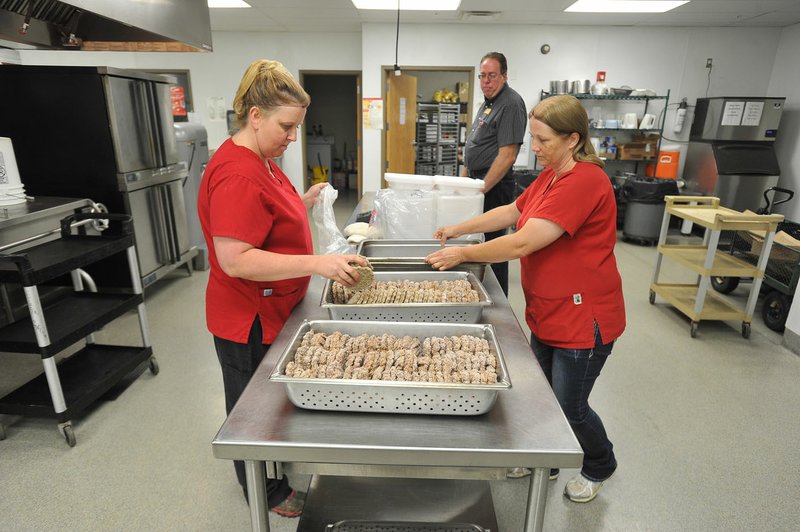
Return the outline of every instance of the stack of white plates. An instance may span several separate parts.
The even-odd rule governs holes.
[[[16,185],[0,185],[0,206],[17,205],[15,204],[25,203],[26,199],[26,195],[24,189],[24,185],[20,184]]]

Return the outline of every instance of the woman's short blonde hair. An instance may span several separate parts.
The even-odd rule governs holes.
[[[588,140],[588,116],[584,107],[578,99],[569,95],[555,95],[547,98],[539,102],[529,113],[529,118],[534,118],[542,122],[559,134],[569,135],[573,132],[579,134],[579,141],[573,149],[573,160],[594,163],[603,169],[604,163],[596,154],[593,146]]]
[[[290,106],[307,107],[310,103],[310,96],[279,61],[263,59],[255,61],[249,65],[241,81],[233,101],[233,108],[238,128],[247,124],[249,110],[254,106],[268,114],[278,107],[283,106]]]

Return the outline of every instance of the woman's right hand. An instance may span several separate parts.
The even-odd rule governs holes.
[[[455,231],[455,226],[449,226],[447,227],[441,227],[436,230],[434,234],[434,238],[440,241],[441,245],[444,246],[449,238],[455,238],[461,235]]]
[[[354,286],[360,278],[360,276],[353,265],[370,266],[367,260],[364,256],[354,255],[326,254],[328,255],[316,255],[315,259],[317,262],[317,273],[325,278],[330,279],[348,287]]]

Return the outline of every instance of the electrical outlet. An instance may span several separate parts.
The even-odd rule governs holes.
[[[712,58],[707,58],[706,63],[706,68],[712,69]]]

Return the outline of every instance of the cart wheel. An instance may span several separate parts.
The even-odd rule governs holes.
[[[763,301],[762,316],[766,326],[772,330],[779,332],[783,332],[788,314],[791,305],[791,301],[787,296],[776,290],[772,290],[766,296]]]
[[[160,369],[156,359],[154,356],[151,356],[149,360],[149,367],[150,371],[153,375],[157,375],[159,373]]]
[[[725,277],[711,276],[711,283],[714,289],[718,292],[725,294],[731,293],[733,291],[738,287],[740,281],[738,277]]]
[[[742,326],[742,336],[746,339],[750,337],[751,329],[751,324],[743,321]]]
[[[59,425],[58,426],[59,431],[65,439],[67,443],[70,447],[74,447],[76,444],[76,440],[73,428],[70,421]]]
[[[691,323],[690,330],[690,334],[692,338],[695,338],[697,335],[698,326],[698,322],[696,321],[692,321]]]
[[[649,293],[649,300],[650,304],[654,304],[655,303],[656,293],[652,290],[650,290]]]

